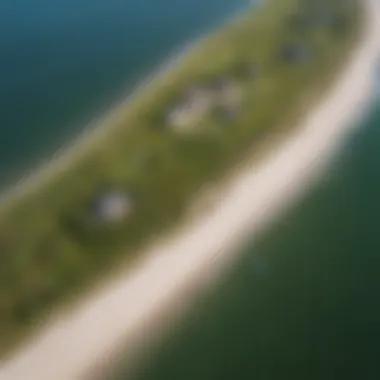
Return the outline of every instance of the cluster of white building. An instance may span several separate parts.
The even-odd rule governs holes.
[[[242,99],[242,93],[241,88],[237,82],[228,78],[221,78],[213,84],[214,85],[194,87],[188,90],[181,101],[172,109],[168,112],[167,121],[170,127],[179,132],[190,130],[208,113],[217,107],[221,107],[228,111],[232,111],[237,109],[241,103]]]

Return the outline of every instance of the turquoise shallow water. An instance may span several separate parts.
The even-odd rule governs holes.
[[[0,8],[0,185],[19,178],[27,169],[36,166],[41,159],[49,156],[60,146],[78,134],[89,121],[102,114],[117,100],[127,95],[134,86],[175,50],[187,42],[197,38],[247,4],[249,0],[106,0],[70,0],[62,1],[40,0],[1,0]]]
[[[350,379],[371,380],[380,379],[380,221],[380,105],[376,105],[370,116],[356,132],[319,185],[279,222],[258,242],[247,246],[239,263],[210,296],[202,299],[180,328],[174,330],[150,357],[137,380],[281,380],[285,379],[300,380],[345,380]],[[125,379],[123,372],[114,379]]]

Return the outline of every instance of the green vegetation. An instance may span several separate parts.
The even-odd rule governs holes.
[[[203,41],[177,66],[150,86],[149,90],[134,99],[115,123],[108,127],[110,132],[99,142],[94,143],[67,173],[55,176],[39,192],[32,192],[2,210],[0,216],[0,331],[2,349],[8,346],[52,306],[65,299],[117,263],[135,258],[139,247],[165,228],[175,223],[186,212],[186,207],[202,187],[220,178],[226,170],[266,142],[265,138],[294,125],[295,118],[300,114],[304,99],[315,99],[330,82],[359,34],[360,16],[358,1],[347,2],[336,0],[271,0],[260,11],[250,13]],[[244,100],[240,111],[228,120],[221,122],[218,109],[204,116],[189,133],[177,133],[167,122],[167,114],[189,88],[194,85],[209,85],[221,77],[237,80],[242,90]],[[132,213],[121,223],[94,223],[90,205],[97,200],[97,195],[108,189],[125,189],[133,195],[134,205]],[[310,54],[303,54],[302,60],[282,59],[281,50],[287,45],[295,47],[306,46]]]

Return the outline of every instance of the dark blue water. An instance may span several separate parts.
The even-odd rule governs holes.
[[[19,178],[26,169],[35,166],[42,157],[48,156],[69,139],[78,134],[86,123],[103,113],[117,100],[126,95],[131,88],[174,50],[212,28],[248,3],[248,0],[44,0],[1,0],[0,5],[0,184]]]
[[[171,333],[146,364],[137,380],[285,380],[380,380],[380,131],[380,104],[377,104],[368,118],[352,137],[317,187],[300,201],[299,205],[278,222],[259,242],[249,244],[242,254],[242,259],[211,296],[204,298],[188,317],[184,324]],[[128,378],[122,372],[116,379],[120,380]]]

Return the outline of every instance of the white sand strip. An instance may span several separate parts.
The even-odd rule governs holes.
[[[304,191],[323,169],[364,110],[372,95],[373,70],[380,50],[380,5],[377,0],[365,0],[368,13],[367,29],[362,42],[353,54],[343,72],[339,73],[336,84],[319,104],[314,107],[299,129],[287,137],[283,144],[258,166],[237,175],[223,193],[215,208],[195,222],[185,226],[182,231],[167,242],[153,246],[133,271],[117,278],[113,282],[82,304],[79,308],[46,326],[39,335],[0,366],[0,380],[77,380],[89,366],[95,365],[107,356],[123,337],[132,350],[135,343],[159,326],[163,327],[162,315],[168,315],[177,309],[179,300],[184,300],[189,293],[198,290],[236,258],[236,246],[247,233],[252,236],[258,232]]]

